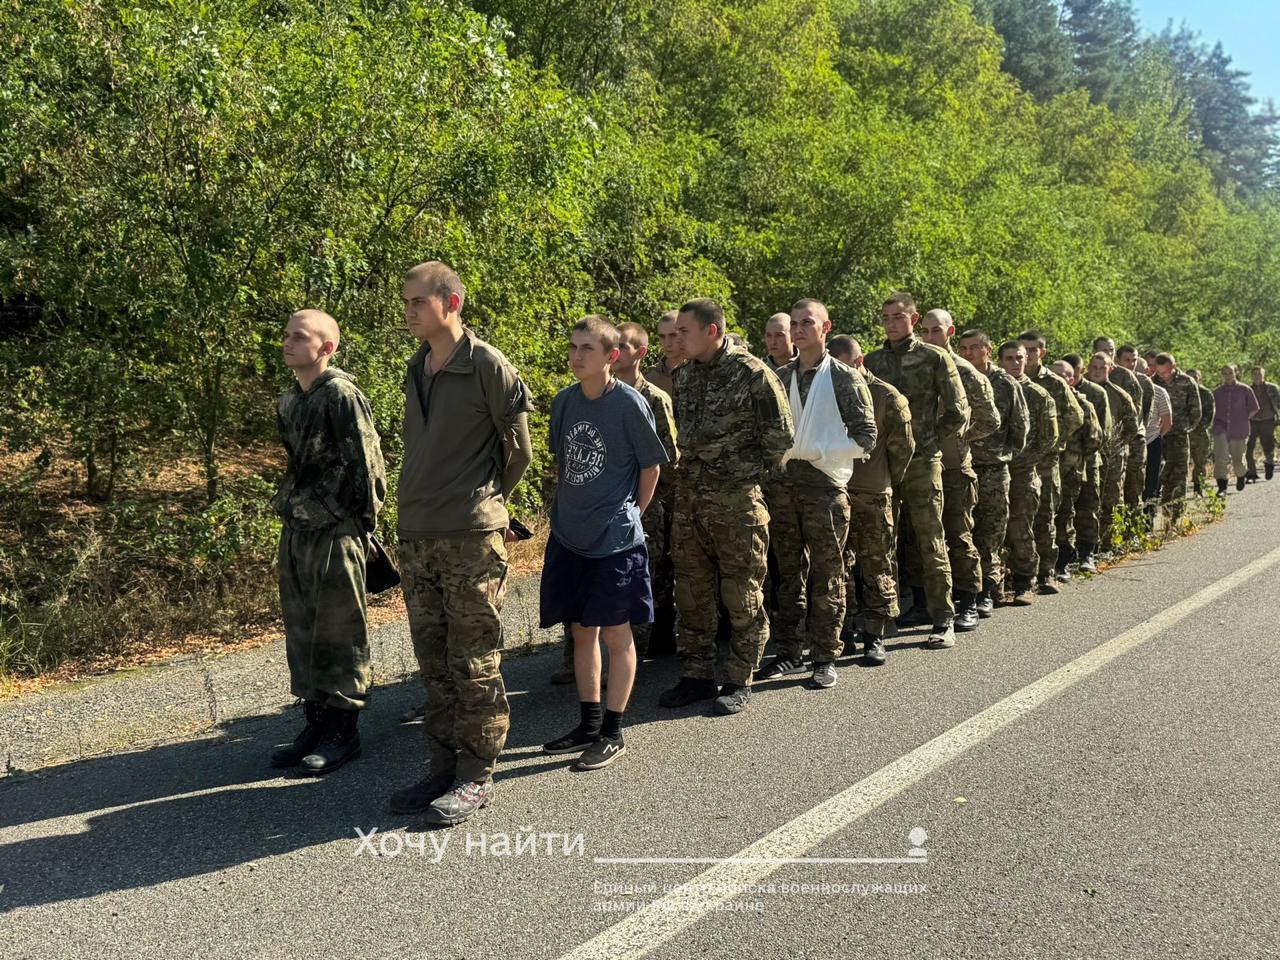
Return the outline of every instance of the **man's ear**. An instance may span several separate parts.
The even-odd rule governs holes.
[[[649,351],[647,346],[637,347],[637,365],[648,355]]]
[[[331,357],[336,351],[336,346],[334,341],[326,339],[323,343],[320,354],[320,358],[324,358]]]
[[[620,351],[618,347],[613,347],[610,353],[608,362],[610,366],[617,362],[620,355]]]
[[[462,304],[461,298],[458,294],[454,293],[449,296],[447,307],[447,314],[453,314],[459,312]]]

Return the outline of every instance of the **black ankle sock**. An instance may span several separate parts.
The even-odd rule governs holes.
[[[621,728],[623,712],[605,709],[603,717],[603,722],[600,729],[601,736],[610,739],[621,739]]]
[[[581,718],[581,725],[584,730],[595,732],[600,731],[603,714],[601,702],[580,702]]]

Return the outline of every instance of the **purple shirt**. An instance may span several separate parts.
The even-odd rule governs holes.
[[[1252,388],[1239,383],[1233,385],[1223,384],[1214,391],[1215,405],[1215,415],[1212,429],[1215,434],[1224,434],[1228,440],[1247,440],[1250,434],[1250,417],[1260,408]]]

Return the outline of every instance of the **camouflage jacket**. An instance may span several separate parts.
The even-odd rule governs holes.
[[[780,461],[795,439],[790,408],[777,377],[761,361],[742,348],[726,344],[709,362],[689,362],[681,368],[675,400],[676,422],[679,428],[682,462],[679,474],[682,490],[685,477],[697,484],[733,488],[751,488],[777,475]]]
[[[1079,466],[1087,462],[1101,451],[1107,436],[1107,425],[1110,421],[1107,398],[1104,390],[1086,380],[1082,379],[1071,388],[1084,415],[1084,424],[1068,442],[1066,453]]]
[[[1027,405],[1021,385],[1010,375],[998,366],[991,364],[984,372],[992,386],[993,396],[1000,422],[999,429],[984,439],[973,444],[973,459],[976,464],[993,465],[999,463],[1007,463],[1025,447],[1030,427]]]
[[[961,434],[953,435],[941,443],[943,470],[965,469],[972,463],[971,447],[996,433],[1001,427],[1000,413],[995,400],[992,383],[963,358],[952,353],[952,359],[955,364],[962,383],[970,410],[969,428]]]
[[[1011,470],[1022,471],[1051,468],[1059,456],[1059,435],[1056,404],[1049,392],[1025,375],[1019,381],[1027,406],[1029,418],[1029,428],[1026,446],[1011,461]]]
[[[880,494],[889,492],[894,485],[901,483],[914,453],[915,447],[910,406],[904,396],[892,386],[868,372],[863,373],[872,401],[877,441],[868,459],[855,462],[852,476],[848,488],[851,493]]]
[[[1201,421],[1198,429],[1211,434],[1213,424],[1216,414],[1216,402],[1212,391],[1203,385],[1198,383],[1198,390],[1201,407]]]
[[[896,388],[906,397],[910,406],[916,443],[915,457],[919,459],[932,460],[940,456],[942,444],[964,431],[968,425],[970,411],[964,388],[955,364],[948,352],[924,342],[913,334],[896,343],[886,340],[883,346],[866,356],[864,363],[867,370]]]
[[[1084,425],[1085,415],[1075,394],[1064,379],[1043,365],[1039,365],[1034,372],[1028,369],[1027,376],[1050,393],[1056,406],[1059,430],[1059,452],[1065,451],[1070,440]]]
[[[1169,434],[1186,436],[1200,425],[1202,413],[1198,386],[1194,380],[1176,368],[1168,381],[1158,378],[1157,382],[1169,393],[1173,422]]]
[[[1264,396],[1270,399],[1272,411],[1271,419],[1280,416],[1280,388],[1274,383],[1266,381],[1259,385],[1248,385],[1258,400],[1260,408],[1259,413],[1261,415],[1261,408]],[[1257,416],[1250,419],[1269,419],[1265,416]]]
[[[1138,419],[1137,405],[1129,392],[1114,382],[1110,381],[1102,385],[1106,392],[1112,428],[1108,443],[1104,448],[1104,452],[1125,449],[1137,438],[1144,435],[1144,430]]]
[[[667,463],[662,465],[657,489],[654,494],[665,499],[673,489],[674,477],[679,458],[679,453],[672,401],[668,394],[647,380],[642,371],[637,371],[637,378],[634,387],[648,403],[654,416],[656,431],[667,455]]]
[[[876,446],[877,434],[872,397],[862,373],[831,356],[831,373],[833,392],[848,436],[870,454]],[[798,354],[792,361],[778,368],[776,374],[781,382],[783,395],[789,398],[792,380],[798,375],[798,390],[802,404],[806,403],[817,371],[816,366],[800,372]],[[790,460],[785,468],[785,478],[788,482],[809,486],[833,486],[831,478],[811,464],[803,461]]]
[[[367,532],[373,531],[386,494],[386,476],[379,438],[374,426],[370,404],[348,375],[337,368],[328,368],[305,393],[297,382],[278,399],[277,428],[288,457],[287,471],[271,504],[286,525],[302,529],[323,529],[352,518]]]
[[[666,362],[664,358],[657,363],[643,368],[640,372],[647,380],[665,393],[674,404],[675,390],[675,385],[679,373],[684,365],[678,366],[673,370],[667,371]]]
[[[1141,393],[1141,399],[1139,407],[1144,423],[1150,418],[1151,408],[1154,402],[1154,394],[1153,383],[1150,377],[1144,374],[1133,373],[1134,378]]]
[[[1116,365],[1111,369],[1108,381],[1125,391],[1133,402],[1135,407],[1135,416],[1143,409],[1144,399],[1144,394],[1136,374],[1126,368]],[[1145,417],[1141,422],[1145,422]]]

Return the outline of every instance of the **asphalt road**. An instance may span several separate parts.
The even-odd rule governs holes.
[[[576,720],[573,693],[546,685],[556,657],[546,652],[506,663],[514,725],[492,807],[464,826],[423,836],[421,822],[385,813],[386,794],[421,774],[421,729],[395,725],[392,713],[420,697],[410,681],[383,690],[364,730],[365,756],[324,781],[276,777],[264,765],[269,746],[291,734],[295,713],[231,719],[217,736],[73,762],[0,781],[0,949],[5,957],[664,957],[1273,957],[1280,954],[1280,783],[1277,775],[1280,656],[1280,482],[1231,495],[1223,522],[1022,610],[1006,609],[948,651],[928,651],[902,636],[879,671],[845,664],[837,688],[814,692],[792,682],[761,688],[746,712],[732,719],[659,709],[655,699],[676,677],[674,661],[644,663],[627,734],[628,755],[604,772],[574,775],[563,758],[541,757],[537,746]],[[603,863],[641,858],[729,862]]]

